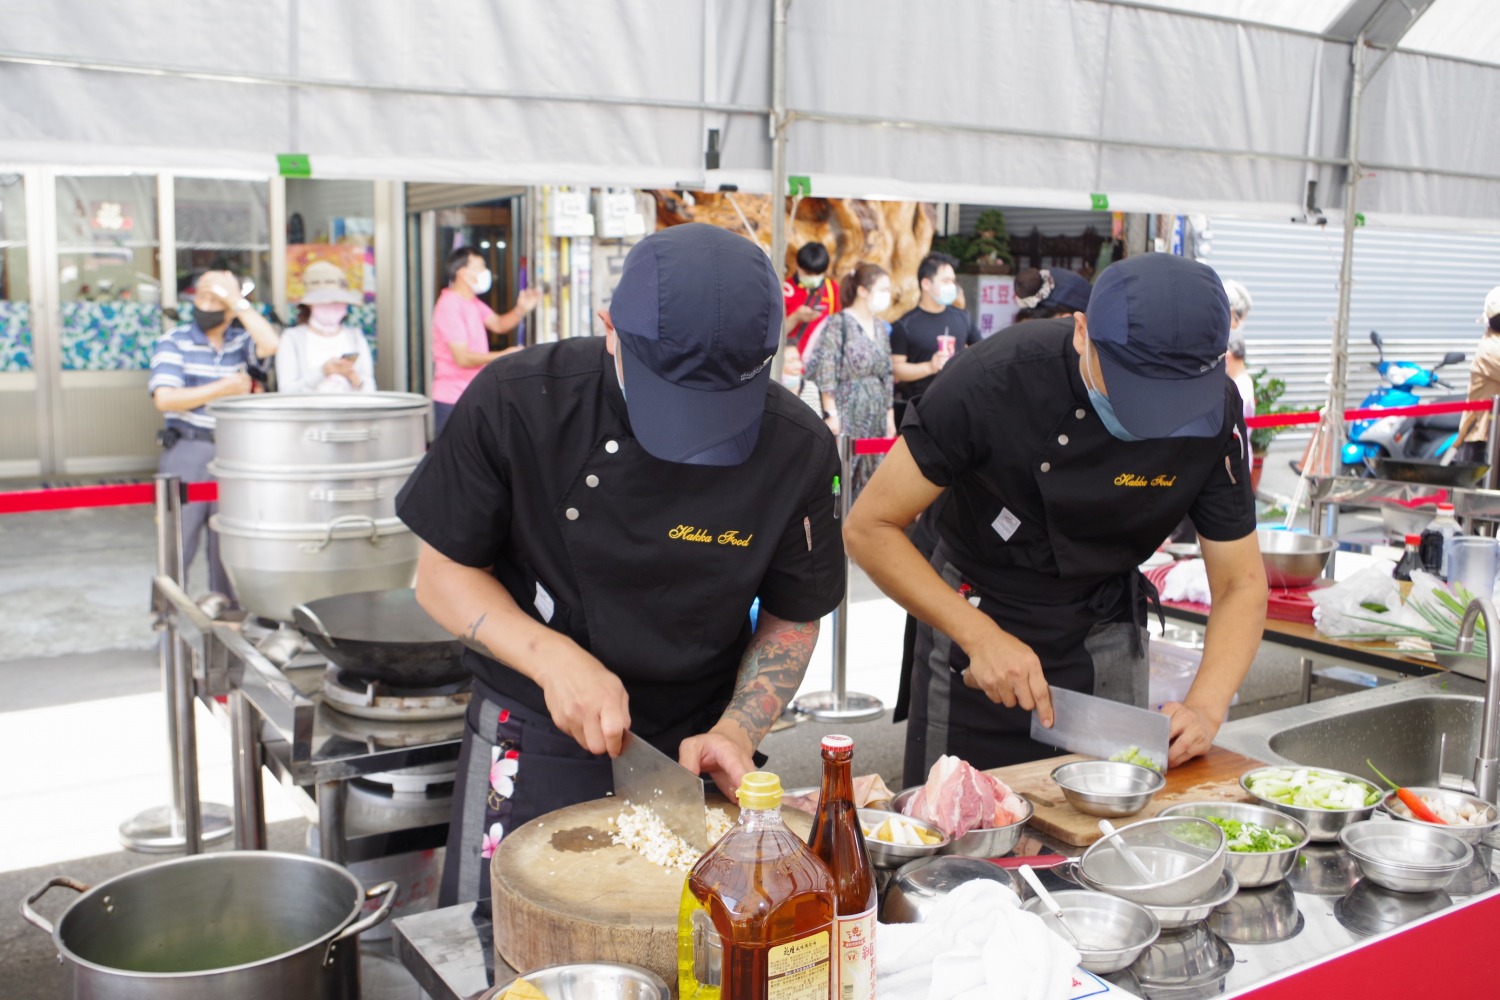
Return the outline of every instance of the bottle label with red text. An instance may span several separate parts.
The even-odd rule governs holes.
[[[835,1000],[873,1000],[875,994],[876,972],[875,955],[876,909],[872,907],[860,914],[838,917],[835,924],[836,940],[835,949],[836,967]]]

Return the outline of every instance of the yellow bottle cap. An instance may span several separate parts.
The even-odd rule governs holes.
[[[742,809],[768,809],[780,807],[783,795],[783,789],[778,776],[774,773],[762,771],[753,771],[745,774],[737,790],[738,803]]]

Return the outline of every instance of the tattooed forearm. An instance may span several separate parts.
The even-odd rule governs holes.
[[[484,642],[478,638],[478,632],[488,616],[488,612],[483,612],[473,621],[465,634],[459,637],[461,643],[467,647],[487,657],[494,659],[499,659]]]
[[[761,610],[757,631],[745,651],[738,671],[734,692],[722,720],[734,723],[744,732],[752,748],[757,747],[801,684],[819,633],[819,622],[794,623],[778,619]]]

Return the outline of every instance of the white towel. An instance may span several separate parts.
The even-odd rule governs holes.
[[[877,1000],[1067,1000],[1080,955],[1073,947],[1048,929],[1040,917],[1020,909],[1020,900],[1010,889],[986,879],[963,883],[934,904],[926,921],[915,924],[879,924],[877,931]]]
[[[1203,560],[1195,558],[1179,561],[1165,576],[1161,590],[1161,599],[1171,601],[1186,601],[1211,606],[1211,597],[1206,574],[1206,565]]]

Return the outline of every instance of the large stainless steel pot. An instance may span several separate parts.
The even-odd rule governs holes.
[[[210,462],[209,471],[218,482],[218,512],[224,518],[249,527],[295,523],[323,524],[335,517],[352,514],[380,518],[394,517],[394,498],[419,461],[411,458],[387,462],[334,466],[324,469],[294,466],[249,466],[227,461]]]
[[[367,890],[345,869],[320,859],[269,852],[225,852],[178,859],[140,868],[93,887],[64,876],[54,877],[31,893],[20,907],[24,918],[51,935],[67,977],[66,996],[74,1000],[260,1000],[268,997],[304,1000],[359,1000],[359,934],[385,920],[395,899],[396,882],[386,882]],[[54,926],[31,907],[53,887],[67,887],[81,893]],[[375,913],[358,917],[366,899],[384,898]]]
[[[209,524],[219,533],[221,557],[243,607],[256,615],[290,622],[294,606],[330,596],[374,589],[387,590],[414,586],[419,540],[399,519],[346,515],[318,524],[247,525],[216,514]]]
[[[240,396],[211,403],[207,411],[216,418],[216,455],[221,462],[267,467],[302,466],[324,467],[354,463],[376,463],[420,458],[425,451],[430,403],[425,397],[404,393],[378,392],[373,393],[265,394]]]

